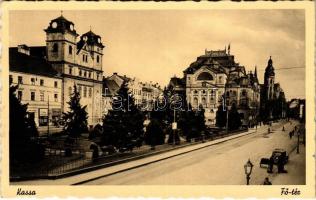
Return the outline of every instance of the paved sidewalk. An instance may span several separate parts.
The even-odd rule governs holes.
[[[146,165],[163,160],[190,152],[209,146],[221,143],[230,140],[251,134],[256,132],[252,129],[243,133],[230,136],[203,143],[188,146],[163,153],[156,155],[151,156],[141,159],[117,165],[88,172],[64,178],[53,180],[33,180],[27,181],[13,182],[10,184],[17,185],[71,185],[80,183],[84,182],[88,180],[92,180],[97,178],[106,176],[110,175],[131,169]]]

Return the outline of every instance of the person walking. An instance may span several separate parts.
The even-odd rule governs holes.
[[[271,156],[269,160],[269,164],[267,172],[270,173],[274,172],[273,171],[273,169],[274,161],[273,156]]]
[[[266,177],[263,183],[263,185],[272,185],[272,184],[268,177]]]

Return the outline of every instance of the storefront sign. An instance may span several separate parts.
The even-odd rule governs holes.
[[[48,109],[46,108],[42,109],[44,108],[40,109],[39,110],[39,116],[48,116]]]

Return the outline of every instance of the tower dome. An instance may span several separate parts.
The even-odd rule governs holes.
[[[77,36],[76,30],[74,28],[74,23],[68,20],[62,15],[61,16],[50,21],[49,25],[45,30],[46,33],[63,33],[68,32],[73,34]]]

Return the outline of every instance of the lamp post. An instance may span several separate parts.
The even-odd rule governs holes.
[[[176,118],[176,111],[174,107],[174,119],[172,124],[173,136],[173,145],[175,146],[176,143],[175,140],[176,137],[175,136],[177,127]]]
[[[300,132],[298,130],[297,135],[297,152],[295,153],[299,154],[299,142]]]
[[[249,158],[247,162],[244,166],[244,168],[246,176],[247,185],[249,185],[250,176],[252,172],[253,165],[250,160]]]

